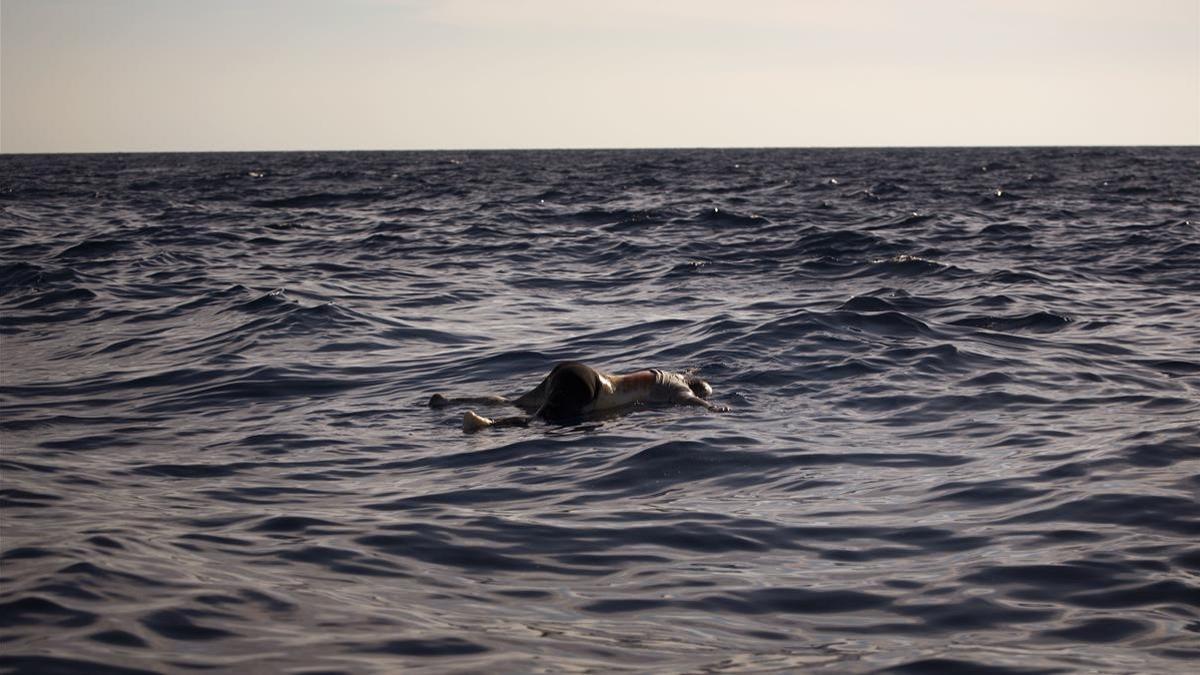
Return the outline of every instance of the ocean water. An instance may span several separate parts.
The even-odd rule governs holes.
[[[1196,668],[1200,636],[1200,152],[1198,148],[601,151],[0,156],[0,482],[0,671],[25,673],[246,672],[620,672],[1181,673]],[[729,413],[654,406],[580,424],[461,433],[462,408],[428,409],[429,394],[521,393],[561,360],[580,360],[610,371],[699,368]]]

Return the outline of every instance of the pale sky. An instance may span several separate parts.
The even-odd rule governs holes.
[[[388,149],[1200,144],[1200,0],[0,0],[0,152],[29,152]]]

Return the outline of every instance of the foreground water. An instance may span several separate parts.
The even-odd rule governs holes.
[[[0,668],[13,672],[570,672],[1184,672],[1200,654],[1200,149],[831,150],[0,156],[0,350],[2,357]],[[657,407],[587,424],[461,434],[462,411],[425,408],[429,393],[521,392],[566,358],[614,370],[701,367],[729,414]]]

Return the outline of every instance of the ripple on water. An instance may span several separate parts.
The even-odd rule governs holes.
[[[1200,420],[1195,205],[1195,148],[740,150],[0,156],[0,327],[1,569],[0,671],[132,673],[203,669],[241,672],[550,671],[1003,673],[1182,673],[1194,660],[1200,565]],[[583,422],[462,435],[462,407],[428,408],[430,394],[523,393],[563,359],[621,370],[698,368],[730,413],[641,405]],[[480,403],[489,417],[516,411]]]

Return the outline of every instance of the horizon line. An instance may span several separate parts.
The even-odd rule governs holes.
[[[161,150],[101,150],[12,152],[0,150],[0,156],[99,155],[242,154],[329,153],[448,153],[453,152],[476,153],[501,152],[571,152],[725,150],[737,151],[756,150],[870,150],[941,149],[1022,149],[1045,148],[1081,149],[1088,148],[1200,148],[1200,142],[1178,144],[1166,143],[1055,144],[1051,143],[1017,144],[1013,145],[999,144],[963,145],[956,144],[936,145],[857,145],[771,146],[679,146],[549,147],[449,148],[353,148],[317,149]]]

